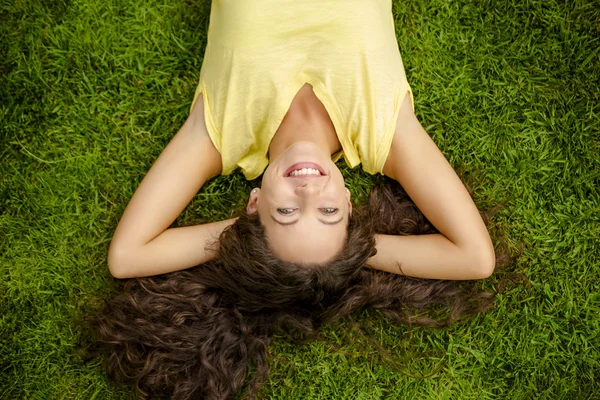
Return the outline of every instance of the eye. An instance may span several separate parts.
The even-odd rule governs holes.
[[[290,215],[294,213],[296,209],[297,208],[277,208],[277,212],[280,214],[285,215]]]
[[[328,215],[332,215],[337,213],[338,212],[338,208],[321,208],[320,210],[323,214]]]

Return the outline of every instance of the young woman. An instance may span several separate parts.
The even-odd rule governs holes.
[[[213,1],[204,61],[190,115],[147,174],[128,205],[113,237],[108,256],[109,271],[117,278],[155,277],[127,281],[124,293],[113,300],[99,318],[101,341],[109,345],[109,369],[113,375],[135,381],[142,393],[165,390],[178,398],[228,398],[243,386],[250,365],[257,369],[248,393],[253,394],[267,375],[267,345],[275,331],[314,333],[318,327],[364,307],[377,307],[399,321],[441,324],[428,319],[413,320],[407,310],[442,303],[453,312],[448,320],[483,309],[476,297],[449,281],[488,278],[495,268],[494,250],[484,222],[463,184],[414,115],[411,92],[396,41],[390,0],[359,0],[299,2],[295,0]],[[245,212],[238,218],[196,226],[168,228],[206,181],[220,174],[229,174],[239,167],[249,180],[262,176],[262,186],[251,191]],[[375,189],[368,205],[353,211],[350,193],[335,162],[342,154],[350,168],[361,164],[367,173],[385,175],[402,185],[409,199],[398,185]]]

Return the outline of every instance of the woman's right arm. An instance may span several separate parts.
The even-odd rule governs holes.
[[[369,260],[369,265],[374,268],[419,278],[463,280],[487,278],[493,273],[495,264],[494,248],[487,230],[478,210],[468,192],[444,156],[423,128],[413,112],[408,93],[399,112],[396,130],[390,151],[383,170],[386,175],[398,181],[425,216],[439,230],[439,234],[400,236],[375,234],[377,254]]]
[[[146,175],[127,206],[114,234],[108,253],[108,264],[111,274],[118,278],[130,278],[156,275],[189,268],[208,261],[216,256],[216,252],[207,248],[207,244],[217,240],[221,232],[236,220],[232,219],[207,224],[167,229],[187,205],[205,182],[221,172],[221,157],[208,135],[204,121],[204,109],[201,95],[188,118],[160,155]]]

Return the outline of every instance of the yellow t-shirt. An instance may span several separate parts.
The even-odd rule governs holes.
[[[260,176],[268,164],[267,152],[271,141],[297,93],[305,83],[309,83],[329,114],[340,142],[346,163],[352,168],[362,162],[364,171],[372,174],[381,173],[391,145],[399,109],[406,93],[411,93],[396,40],[390,0],[213,0],[206,49],[199,82],[190,111],[199,95],[203,95],[207,132],[222,158],[222,174],[229,174],[240,166],[247,179],[254,179]]]

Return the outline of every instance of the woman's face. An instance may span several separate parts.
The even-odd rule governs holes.
[[[281,153],[268,167],[263,176],[261,189],[253,190],[247,208],[248,213],[258,212],[261,222],[265,227],[268,246],[275,255],[285,261],[304,263],[319,263],[329,260],[342,249],[345,240],[348,221],[352,210],[349,191],[344,187],[344,180],[341,173],[328,154],[312,142],[297,142]]]

